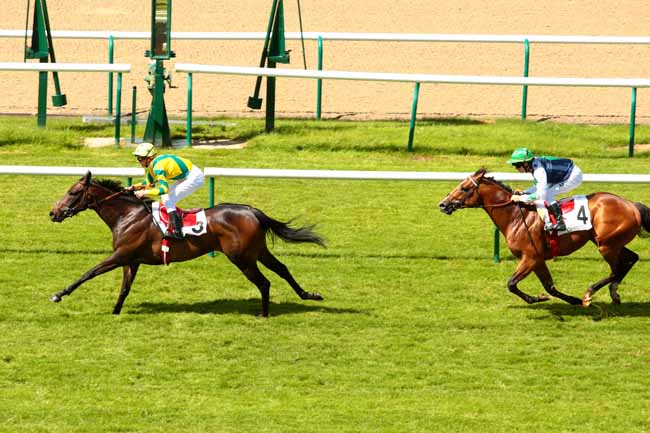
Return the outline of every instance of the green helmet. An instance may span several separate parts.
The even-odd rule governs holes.
[[[506,162],[512,165],[525,162],[530,161],[534,158],[534,155],[529,149],[521,147],[514,150],[510,159]]]

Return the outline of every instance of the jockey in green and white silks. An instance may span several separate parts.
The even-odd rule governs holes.
[[[132,189],[136,190],[136,196],[140,198],[159,198],[167,209],[174,231],[173,237],[182,239],[182,224],[176,210],[176,203],[196,191],[204,182],[204,173],[187,159],[171,154],[164,154],[158,155],[157,149],[150,143],[141,143],[135,150],[133,154],[145,169],[145,177],[140,186]]]
[[[547,202],[550,210],[556,218],[557,224],[546,224],[546,230],[557,230],[562,231],[566,230],[559,205],[556,201],[556,196],[570,191],[578,187],[582,182],[582,171],[571,159],[546,156],[535,157],[531,151],[525,148],[517,148],[513,153],[508,163],[512,165],[520,172],[528,172],[533,174],[533,185],[521,194],[512,196],[512,201],[535,202]]]

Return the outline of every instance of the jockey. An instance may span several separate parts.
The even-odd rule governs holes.
[[[183,239],[182,222],[176,210],[176,202],[188,196],[199,188],[204,182],[204,173],[190,161],[179,156],[168,154],[159,154],[154,144],[143,142],[137,146],[133,154],[145,171],[146,178],[139,185],[126,188],[133,191],[138,198],[152,198],[159,197],[167,210],[173,230],[171,237],[177,239]]]
[[[557,223],[553,224],[549,221],[545,226],[546,231],[566,231],[566,226],[559,205],[555,199],[556,195],[568,192],[578,187],[582,182],[582,171],[571,159],[542,156],[536,157],[528,148],[516,148],[507,162],[512,165],[521,173],[533,173],[533,186],[519,194],[515,193],[511,198],[513,202],[545,201],[548,205],[549,211],[555,216]]]

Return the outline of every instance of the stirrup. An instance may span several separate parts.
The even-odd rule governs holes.
[[[556,231],[558,232],[562,231],[566,231],[566,224],[563,222],[559,222],[554,224],[549,222],[545,224],[544,229],[545,231],[550,232]]]

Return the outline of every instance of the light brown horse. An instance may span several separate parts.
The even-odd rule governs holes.
[[[71,293],[85,281],[119,267],[124,270],[121,290],[112,314],[119,314],[141,264],[162,265],[163,261],[160,252],[164,236],[154,223],[152,218],[150,204],[134,197],[131,192],[124,192],[119,182],[108,180],[96,181],[89,172],[74,184],[50,211],[50,219],[55,222],[60,222],[86,209],[93,209],[112,231],[113,239],[113,253],[65,289],[53,295],[51,301],[60,302],[62,297]],[[270,283],[257,266],[258,261],[287,281],[302,300],[322,300],[320,293],[304,291],[292,276],[287,268],[267,248],[266,235],[276,236],[288,242],[311,243],[325,246],[323,239],[313,232],[311,227],[292,228],[286,223],[274,220],[258,209],[246,205],[230,204],[222,204],[205,210],[208,226],[206,235],[190,236],[182,240],[171,239],[171,262],[191,260],[212,251],[222,251],[260,291],[262,298],[262,316],[268,317]]]
[[[589,306],[596,291],[608,284],[613,304],[620,304],[620,297],[617,290],[620,283],[640,257],[624,246],[631,241],[644,229],[650,232],[650,208],[640,203],[634,203],[610,193],[600,192],[588,195],[588,204],[592,220],[592,229],[568,233],[558,238],[558,255],[565,256],[574,252],[590,241],[596,245],[601,255],[610,266],[611,274],[590,286],[581,299],[557,291],[545,261],[553,257],[548,246],[549,234],[545,232],[543,222],[533,207],[511,201],[512,189],[494,179],[486,176],[486,169],[480,169],[465,179],[439,203],[439,209],[448,215],[461,208],[483,208],[504,236],[511,253],[520,260],[507,285],[508,289],[528,303],[542,302],[551,299],[545,294],[531,296],[519,290],[517,284],[531,272],[535,273],[548,293],[569,303]]]

